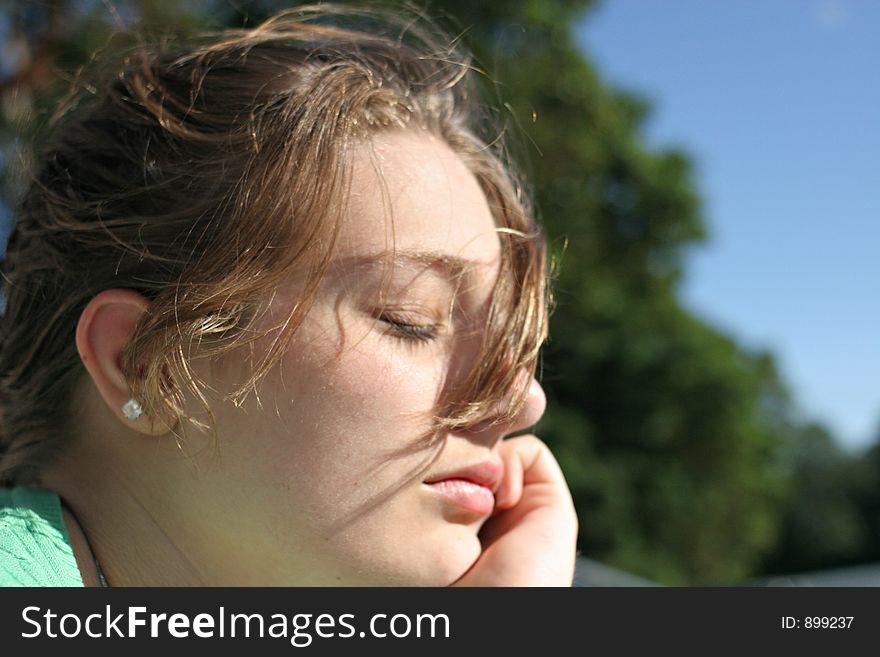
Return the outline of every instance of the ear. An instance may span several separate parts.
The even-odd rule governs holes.
[[[127,419],[121,407],[132,397],[122,372],[121,356],[131,339],[136,325],[149,303],[147,299],[133,290],[123,289],[110,289],[102,292],[91,300],[81,314],[76,331],[76,344],[79,355],[96,388],[113,414],[130,429],[149,435],[155,435],[167,432],[167,427],[144,414],[136,420]]]

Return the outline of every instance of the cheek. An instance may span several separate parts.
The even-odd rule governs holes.
[[[274,478],[282,480],[297,494],[297,506],[329,520],[355,512],[358,508],[384,499],[389,502],[395,490],[410,480],[415,481],[430,459],[431,450],[423,439],[429,429],[441,378],[442,367],[433,359],[381,335],[368,335],[340,351],[336,341],[307,340],[308,349],[290,351],[279,370],[273,403],[279,414],[272,421],[278,425],[273,431],[278,439],[267,462]]]

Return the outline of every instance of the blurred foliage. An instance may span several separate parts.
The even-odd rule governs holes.
[[[791,479],[781,527],[781,538],[775,550],[766,557],[762,570],[769,573],[800,572],[857,564],[869,561],[880,561],[880,439],[863,455],[854,455],[843,452],[825,427],[813,424],[791,427],[780,456]]]
[[[447,1],[429,4],[428,14],[446,16],[445,25],[464,39],[495,84],[488,86],[503,112],[516,159],[526,167],[557,261],[557,306],[542,366],[550,407],[537,432],[551,444],[565,470],[581,518],[581,553],[652,579],[671,584],[730,583],[765,572],[777,573],[880,558],[880,449],[860,457],[843,454],[822,426],[799,425],[770,353],[752,353],[684,309],[677,296],[685,252],[705,238],[705,226],[688,156],[680,151],[648,148],[640,131],[650,106],[641,96],[610,87],[575,45],[572,29],[592,4],[589,0]],[[91,59],[145,38],[228,25],[252,24],[288,3],[266,0],[45,0],[22,3],[0,0],[0,174],[3,178],[0,225],[20,185],[16,171],[26,171],[52,109],[77,68]]]

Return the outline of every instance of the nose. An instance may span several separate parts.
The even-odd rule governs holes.
[[[529,377],[527,396],[523,407],[514,420],[511,427],[508,431],[512,433],[526,429],[536,424],[544,414],[546,407],[546,395],[540,383],[532,376]]]
[[[472,436],[479,435],[485,437],[489,437],[493,440],[499,440],[505,436],[527,429],[537,423],[543,415],[546,408],[546,396],[543,389],[539,383],[533,376],[524,374],[513,388],[496,406],[497,412],[484,421],[468,429],[466,433]],[[497,422],[498,418],[507,414],[511,405],[515,398],[527,385],[527,391],[523,405],[516,416],[505,422]]]

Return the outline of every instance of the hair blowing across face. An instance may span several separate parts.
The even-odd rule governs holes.
[[[218,357],[273,332],[270,349],[251,364],[252,377],[229,398],[240,402],[283,355],[285,347],[305,315],[326,268],[344,211],[351,147],[379,130],[420,129],[444,139],[476,176],[494,213],[502,246],[502,261],[479,357],[462,384],[438,403],[437,429],[459,428],[489,419],[508,419],[521,408],[526,390],[515,396],[506,412],[497,410],[526,369],[533,373],[546,331],[548,297],[545,245],[524,193],[506,164],[502,142],[478,99],[471,61],[431,21],[410,12],[319,5],[287,10],[255,28],[196,38],[176,50],[141,47],[127,55],[98,80],[73,90],[19,207],[1,272],[8,310],[0,320],[0,485],[38,483],[41,467],[61,451],[73,422],[72,391],[85,372],[74,342],[79,315],[91,299],[106,288],[130,288],[150,301],[121,359],[126,382],[147,413],[187,421],[203,430],[210,426],[183,412],[186,393],[206,403],[202,386],[186,363],[195,356]],[[254,329],[262,299],[294,273],[304,281],[303,294],[284,321],[261,333]]]

